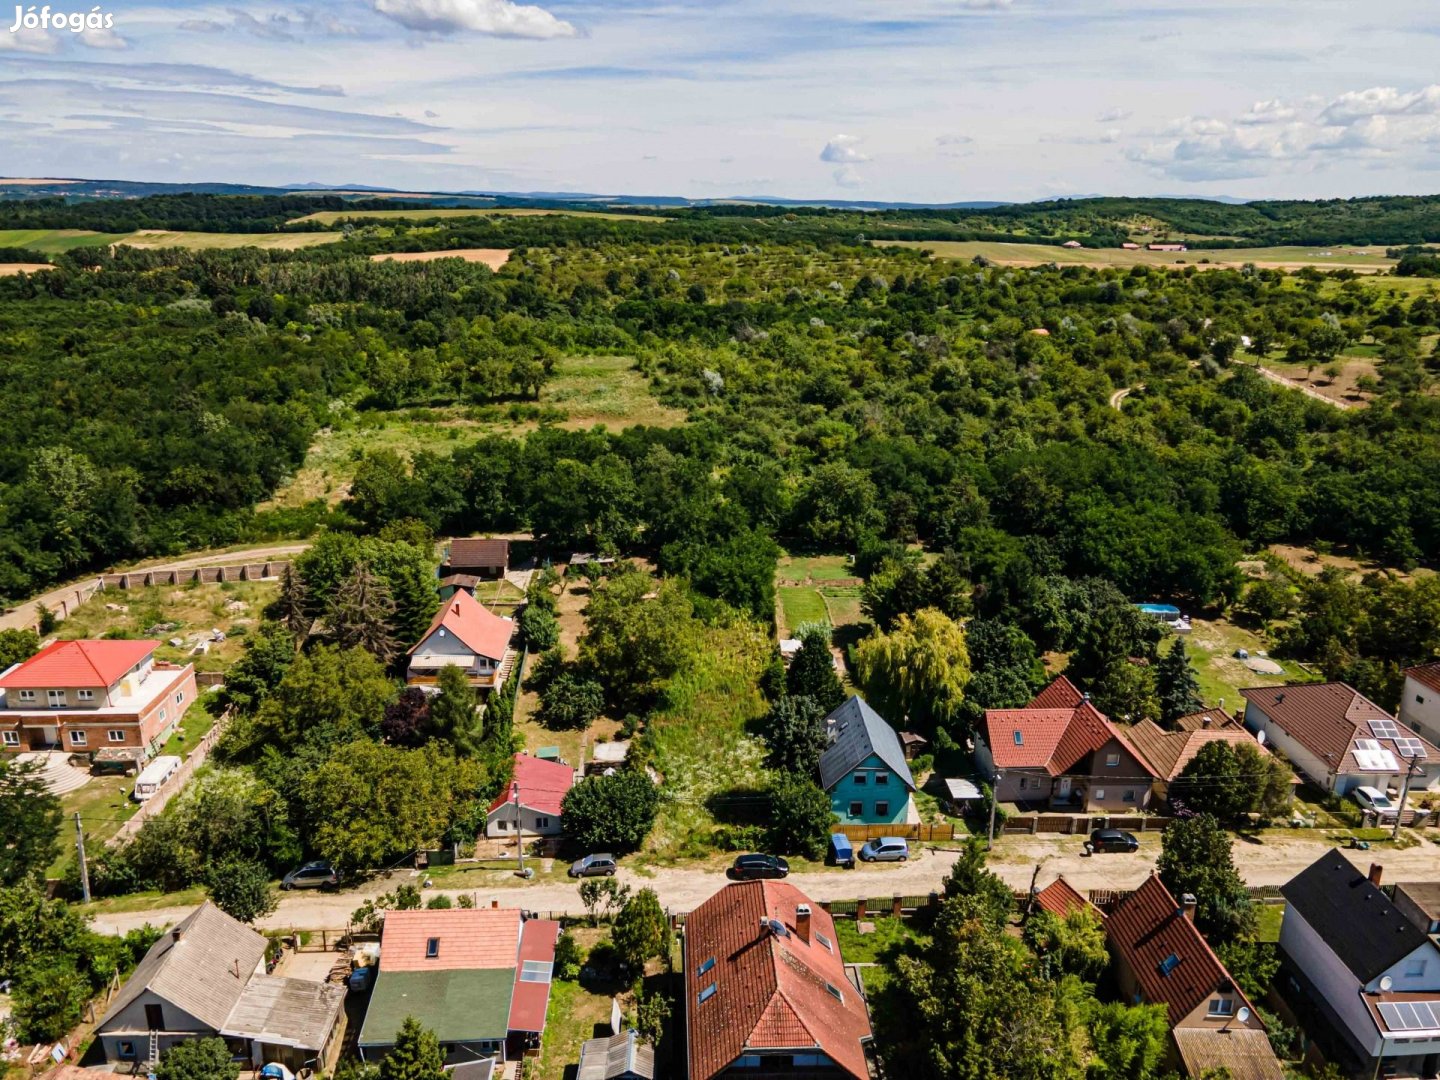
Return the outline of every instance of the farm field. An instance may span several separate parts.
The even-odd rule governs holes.
[[[332,225],[344,220],[420,220],[496,216],[566,216],[638,221],[664,221],[669,219],[655,215],[533,208],[446,208],[407,210],[372,210],[320,211],[293,219],[290,223],[315,222],[325,225]]]
[[[482,262],[493,270],[499,270],[509,259],[512,252],[508,249],[456,249],[450,250],[427,252],[382,253],[370,256],[372,262],[425,262],[449,258],[458,258],[468,262]]]
[[[0,231],[0,247],[21,248],[53,254],[81,247],[103,246],[115,242],[126,234],[110,234],[78,229],[10,229]]]
[[[140,230],[117,238],[113,241],[140,248],[180,247],[195,250],[228,249],[251,247],[291,250],[333,243],[344,238],[338,233],[216,233],[152,230]]]
[[[1385,256],[1383,247],[1359,248],[1335,248],[1279,247],[1218,250],[1192,250],[1184,253],[1094,249],[981,241],[876,241],[871,242],[879,246],[898,246],[927,251],[940,258],[969,259],[982,256],[1000,265],[1031,266],[1051,263],[1092,267],[1149,265],[1167,267],[1187,265],[1234,268],[1249,263],[1264,268],[1295,270],[1311,267],[1322,270],[1352,269],[1357,271],[1378,273],[1389,269],[1396,261]],[[1350,251],[1364,251],[1363,256]]]
[[[10,264],[0,264],[0,276],[11,276],[23,273],[33,273],[48,270],[52,268],[50,264],[42,263],[14,263]]]
[[[781,637],[793,637],[798,627],[807,623],[826,622],[837,628],[856,624],[862,621],[859,582],[852,575],[847,555],[827,555],[799,557],[786,555],[777,564],[777,626]]]

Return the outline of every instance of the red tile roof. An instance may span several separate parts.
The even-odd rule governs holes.
[[[528,981],[524,978],[526,961],[536,964],[553,964],[556,944],[560,931],[560,923],[549,920],[531,919],[525,922],[522,930],[515,984],[509,1014],[508,1027],[511,1031],[544,1032],[551,982],[548,973],[543,981]]]
[[[984,717],[986,740],[997,768],[1043,769],[1052,776],[1078,771],[1089,757],[1114,739],[1144,769],[1148,769],[1144,759],[1110,720],[1061,676],[1039,694],[1028,707],[1017,709],[986,710]],[[1042,705],[1037,702],[1062,702],[1076,699],[1074,706]]]
[[[1440,692],[1440,660],[1406,669],[1405,674],[1433,690]]]
[[[1055,880],[1035,894],[1034,899],[1035,906],[1063,919],[1077,909],[1088,908],[1104,918],[1103,914],[1089,900],[1066,881],[1062,876],[1058,876]]]
[[[1055,708],[1073,709],[1079,706],[1085,697],[1066,676],[1059,675],[1027,704],[1026,708],[1038,708],[1042,709]]]
[[[514,777],[508,790],[493,801],[489,808],[491,812],[515,798],[515,789],[518,784],[521,805],[538,812],[559,816],[565,794],[573,787],[574,773],[569,765],[543,760],[518,752],[514,757]]]
[[[795,934],[796,907],[810,902],[796,887],[784,882],[762,881],[728,884],[687,918],[685,955],[687,1042],[690,1080],[710,1080],[749,1049],[786,1049],[827,1055],[840,1069],[859,1080],[869,1077],[863,1044],[872,1036],[867,1009],[858,992],[847,979],[830,915],[813,903],[809,943]],[[774,919],[784,927],[781,935],[761,924]],[[716,990],[702,1002],[698,994],[712,985]]]
[[[1364,768],[1357,760],[1354,752],[1356,739],[1373,740],[1396,757],[1397,765],[1405,759],[1391,738],[1378,738],[1368,724],[1372,721],[1387,721],[1394,724],[1400,738],[1420,739],[1429,760],[1440,758],[1440,749],[1423,739],[1380,707],[1342,681],[1317,684],[1293,684],[1284,686],[1242,689],[1241,694],[1291,737],[1337,772],[1343,773],[1377,771]],[[1379,770],[1394,773],[1394,769]]]
[[[152,653],[161,642],[154,640],[73,640],[52,642],[0,680],[0,687],[32,689],[65,688],[107,689]]]
[[[455,637],[476,654],[498,661],[503,659],[514,630],[514,623],[491,612],[469,594],[462,591],[454,594],[435,616],[430,627],[419,643],[410,650],[411,654],[419,651],[428,639],[442,629]]]
[[[502,539],[472,538],[458,538],[451,541],[448,557],[448,564],[452,569],[480,567],[508,566],[509,541]]]
[[[1251,1011],[1249,1026],[1260,1027],[1253,1007],[1192,921],[1181,912],[1180,905],[1154,873],[1137,890],[1114,905],[1105,923],[1107,937],[1118,958],[1130,969],[1139,985],[1142,996],[1149,1003],[1166,1005],[1171,1026],[1175,1026],[1211,995],[1222,989],[1232,993]]]
[[[1171,732],[1163,730],[1151,720],[1147,719],[1129,728],[1128,735],[1131,743],[1159,778],[1169,781],[1176,778],[1206,744],[1217,741],[1235,744],[1247,744],[1268,756],[1269,751],[1244,729],[1235,727],[1213,727]]]
[[[518,909],[458,909],[388,911],[385,916],[381,943],[382,963],[384,972],[502,969],[516,969],[521,937],[521,915]],[[427,944],[432,937],[439,940],[438,954],[433,958],[426,958]]]

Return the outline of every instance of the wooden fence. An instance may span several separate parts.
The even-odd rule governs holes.
[[[872,839],[894,837],[923,842],[955,840],[955,826],[951,824],[902,823],[883,825],[831,825],[831,832],[842,833],[853,842],[863,842]]]
[[[230,719],[228,711],[218,718],[213,726],[190,752],[177,770],[165,781],[151,798],[141,804],[134,816],[124,823],[114,835],[106,841],[106,845],[112,847],[134,837],[146,820],[159,814],[207,758],[222,734]]]
[[[1002,833],[1009,835],[1027,834],[1032,835],[1040,833],[1070,835],[1087,835],[1096,828],[1115,828],[1138,832],[1163,831],[1174,819],[1170,817],[1155,815],[1077,815],[1055,814],[1028,814],[1006,818]]]

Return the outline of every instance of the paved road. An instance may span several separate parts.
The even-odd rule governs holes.
[[[1083,856],[1079,837],[1009,837],[998,844],[990,866],[1016,890],[1029,887],[1037,864],[1042,888],[1061,873],[1079,889],[1135,888],[1153,868],[1159,845],[1158,834],[1145,837],[1139,855]],[[816,901],[918,895],[939,889],[955,857],[954,852],[926,849],[906,863],[793,874],[789,880]],[[364,898],[422,877],[408,871],[371,883],[363,889],[334,894],[310,892],[283,896],[278,911],[257,924],[266,929],[341,929]],[[472,887],[426,890],[427,896],[442,892],[454,897],[463,893],[475,896],[478,904],[583,914],[574,882],[522,884],[509,873],[483,870]],[[1234,856],[1242,874],[1250,885],[1282,885],[1331,847],[1323,841],[1277,840],[1255,844],[1238,840]],[[619,879],[635,888],[652,887],[666,909],[691,911],[726,882],[717,869],[659,869],[646,874],[622,868]],[[1440,873],[1440,849],[1428,843],[1402,851],[1346,852],[1362,871],[1374,860],[1383,863],[1387,881],[1434,880]],[[189,908],[170,908],[97,915],[93,926],[104,933],[121,933],[145,924],[167,925],[184,916]]]
[[[202,566],[223,565],[270,560],[296,555],[308,549],[310,542],[297,542],[288,544],[262,546],[192,557],[171,561],[147,561],[128,567],[112,569],[106,573],[123,573],[141,570],[184,570]],[[90,586],[99,575],[95,574],[51,590],[41,595],[16,603],[11,610],[0,615],[0,629],[23,629],[34,626],[36,603],[42,603],[59,615],[62,601],[74,601],[78,590]]]
[[[1133,391],[1145,389],[1144,384],[1133,387],[1128,387],[1117,390],[1110,397],[1108,402],[1110,407],[1118,411],[1123,410],[1123,404],[1125,400]]]
[[[1297,390],[1314,399],[1342,410],[1349,410],[1355,407],[1355,403],[1327,396],[1309,386],[1286,377],[1263,366],[1256,366],[1262,376],[1277,384],[1287,388]]]

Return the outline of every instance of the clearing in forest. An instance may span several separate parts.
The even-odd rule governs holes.
[[[426,262],[442,259],[457,258],[467,262],[485,263],[492,270],[499,270],[510,259],[511,249],[496,249],[480,248],[422,252],[384,253],[370,256],[372,262]]]
[[[320,211],[294,219],[289,223],[313,222],[325,225],[333,225],[341,221],[380,220],[421,220],[455,218],[505,216],[564,216],[613,219],[618,220],[662,222],[670,219],[655,215],[557,209],[527,208],[424,208],[418,209]]]
[[[52,269],[51,264],[41,263],[0,263],[0,276],[13,276],[22,273],[32,273]]]
[[[811,622],[826,622],[837,628],[858,623],[864,619],[860,606],[860,579],[855,578],[846,555],[786,556],[779,560],[776,573],[777,627],[781,638],[793,637],[798,627]]]
[[[877,246],[900,246],[926,251],[940,258],[971,259],[979,255],[999,265],[1028,266],[1049,264],[1101,267],[1146,265],[1173,268],[1193,265],[1202,268],[1237,268],[1247,263],[1263,268],[1290,270],[1309,268],[1324,270],[1350,269],[1359,272],[1379,273],[1394,267],[1396,260],[1386,257],[1384,246],[1315,248],[1294,246],[1224,249],[1192,249],[1183,253],[1111,248],[1064,248],[1059,246],[983,241],[873,241]]]

